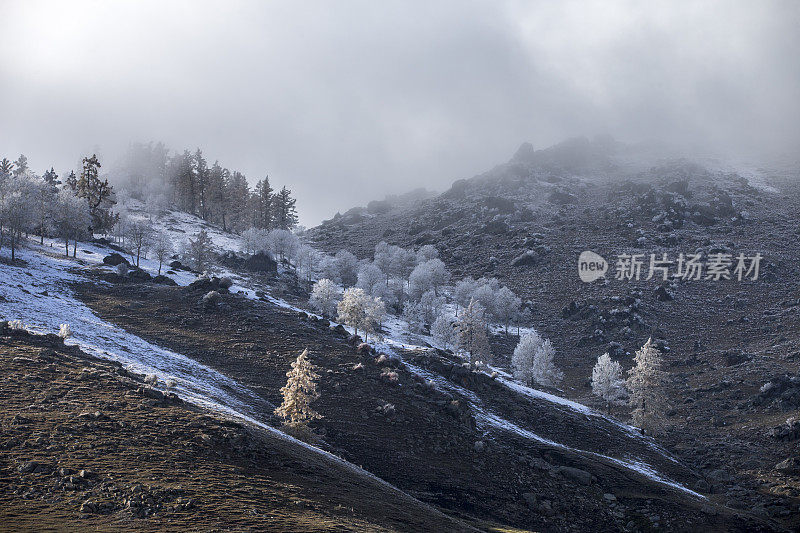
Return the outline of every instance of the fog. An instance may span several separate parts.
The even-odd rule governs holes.
[[[739,153],[797,151],[800,119],[800,3],[792,1],[660,2],[231,2],[52,2],[0,1],[0,157],[26,153],[34,170],[75,168],[81,155],[94,151],[110,164],[131,141],[162,140],[174,150],[202,148],[209,159],[245,173],[252,182],[268,174],[274,185],[288,184],[297,197],[302,224],[312,225],[348,207],[421,186],[443,190],[453,179],[470,176],[508,159],[523,140],[540,149],[572,135],[610,134],[623,141],[659,140]]]

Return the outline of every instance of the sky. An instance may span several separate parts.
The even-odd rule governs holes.
[[[252,183],[268,174],[274,187],[286,184],[297,196],[302,225],[311,226],[353,206],[418,187],[444,191],[454,179],[473,176],[509,159],[523,141],[541,149],[572,136],[608,134],[627,142],[658,140],[702,145],[735,152],[796,151],[800,145],[800,1],[484,1],[201,1],[72,1],[0,0],[0,157],[26,154],[34,171],[76,169],[81,156],[96,151],[104,162],[114,161],[131,141],[163,141],[174,150],[202,148],[208,159],[245,173]]]

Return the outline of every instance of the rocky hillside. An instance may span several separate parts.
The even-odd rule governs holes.
[[[59,338],[3,329],[0,333],[0,364],[3,368],[0,449],[4,450],[0,459],[0,528],[7,531],[82,530],[110,531],[131,530],[416,531],[420,530],[465,531],[471,527],[439,512],[336,458],[315,452],[276,433],[218,417],[153,388],[118,365],[92,358],[75,347],[66,347]]]
[[[632,353],[651,335],[668,356],[670,430],[661,440],[683,460],[705,474],[710,488],[728,505],[746,508],[799,525],[800,479],[786,469],[784,460],[796,453],[796,445],[768,436],[800,407],[793,401],[761,403],[759,389],[768,382],[785,383],[800,370],[800,295],[797,283],[799,185],[797,165],[780,171],[753,169],[735,171],[719,161],[665,157],[644,146],[630,147],[603,138],[592,141],[577,139],[541,151],[524,144],[509,162],[471,179],[456,181],[449,190],[412,208],[398,209],[357,222],[331,220],[309,231],[319,246],[329,251],[345,248],[367,258],[380,240],[410,248],[433,243],[455,277],[496,276],[526,300],[533,311],[533,326],[555,343],[558,364],[565,370],[564,394],[590,405],[595,401],[587,384],[596,357],[607,351],[630,367]],[[646,281],[650,254],[672,258],[697,252],[763,255],[758,280],[662,280],[660,275]],[[577,274],[577,258],[586,249],[600,254],[610,263],[607,279],[583,284]],[[615,261],[619,254],[644,254],[641,280],[615,279]],[[516,341],[513,337],[498,344],[497,360],[506,361]]]

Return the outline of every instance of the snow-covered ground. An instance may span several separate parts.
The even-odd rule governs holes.
[[[256,413],[272,412],[272,406],[251,391],[216,371],[181,355],[154,345],[99,318],[72,294],[69,283],[87,279],[82,272],[89,268],[110,268],[101,265],[109,250],[98,245],[79,243],[77,259],[65,258],[59,242],[47,240],[43,247],[33,243],[19,252],[19,258],[27,263],[25,267],[4,265],[0,270],[0,294],[5,300],[0,307],[0,317],[10,320],[21,319],[33,332],[56,333],[61,323],[69,323],[74,337],[68,342],[80,345],[83,350],[99,357],[119,361],[132,372],[157,375],[161,383],[171,379],[175,384],[173,391],[186,400],[218,412],[265,426]],[[642,461],[635,458],[620,459],[570,447],[550,441],[497,415],[486,408],[478,397],[471,392],[406,362],[408,369],[434,382],[437,387],[457,392],[470,400],[476,419],[485,426],[511,432],[529,439],[614,462],[658,482],[697,496],[694,492],[664,477]],[[499,369],[489,368],[498,373],[497,381],[518,394],[551,402],[555,408],[566,408],[588,417],[602,418],[624,429],[632,439],[644,439],[669,460],[676,461],[671,455],[633,428],[577,402],[525,386],[513,380],[509,374]],[[384,323],[385,337],[374,344],[379,351],[401,359],[400,350],[423,351],[428,349],[424,344],[437,345],[431,337],[410,332],[407,323],[399,317],[389,316]],[[167,232],[175,242],[196,233],[200,219],[184,213],[171,212],[163,217],[154,217],[151,222],[158,230]],[[315,314],[269,294],[269,286],[258,285],[250,278],[222,269],[219,275],[229,275],[235,283],[230,290],[255,300],[257,290],[266,292],[265,298],[280,307]],[[239,250],[239,239],[208,225],[207,230],[218,250]],[[179,285],[187,285],[197,278],[191,273],[180,271],[168,273]],[[149,258],[140,260],[140,267],[153,274],[158,270],[158,262]],[[129,216],[148,216],[142,211],[133,211]]]

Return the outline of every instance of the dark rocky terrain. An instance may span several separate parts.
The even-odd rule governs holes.
[[[118,365],[90,357],[74,347],[65,347],[58,337],[7,331],[0,332],[0,363],[4,369],[0,390],[3,406],[0,416],[0,528],[4,531],[117,531],[122,530],[169,531],[416,531],[420,530],[463,531],[471,528],[366,475],[264,430],[215,416],[142,383],[141,376],[131,375]]]
[[[668,372],[669,426],[661,440],[687,464],[706,476],[709,490],[728,505],[779,519],[790,528],[800,527],[800,478],[787,460],[798,456],[797,434],[784,427],[786,419],[798,413],[796,378],[800,369],[800,285],[798,281],[800,183],[797,164],[778,171],[760,171],[745,177],[712,161],[654,157],[642,147],[628,147],[607,139],[576,139],[543,151],[524,145],[510,161],[472,179],[456,181],[447,192],[414,206],[352,220],[331,220],[309,231],[314,242],[331,253],[345,247],[364,259],[380,240],[410,248],[433,243],[455,277],[496,276],[530,304],[534,326],[555,343],[558,364],[565,370],[564,395],[598,407],[589,387],[590,371],[598,355],[608,351],[628,368],[633,353],[651,334],[665,352]],[[668,253],[670,259],[696,252],[763,254],[759,280],[645,280],[650,254]],[[594,250],[610,262],[609,280],[583,284],[577,276],[577,257],[583,250]],[[622,253],[645,254],[642,281],[614,280],[614,258]],[[495,342],[496,360],[507,360],[517,338]],[[616,414],[625,419],[625,408]]]
[[[720,506],[714,494],[705,501],[653,481],[601,457],[578,453],[498,429],[480,429],[471,402],[547,438],[586,450],[617,456],[640,455],[668,477],[694,488],[707,488],[709,482],[702,476],[664,456],[646,440],[598,417],[590,417],[546,401],[517,395],[485,374],[464,371],[459,361],[444,352],[404,354],[405,361],[382,360],[348,342],[348,335],[329,329],[326,323],[265,302],[254,301],[235,294],[224,294],[216,306],[209,308],[201,303],[206,287],[167,287],[150,283],[109,285],[89,283],[80,287],[80,297],[100,316],[144,338],[220,370],[274,404],[280,401],[278,390],[285,381],[285,371],[298,352],[308,347],[313,363],[319,366],[321,398],[314,405],[324,418],[312,424],[322,440],[322,446],[400,488],[408,494],[480,529],[505,528],[557,531],[667,529],[673,531],[717,530],[764,531],[781,529],[776,522]],[[451,382],[449,390],[434,389],[419,375],[420,371]],[[261,413],[267,422],[272,414]]]

